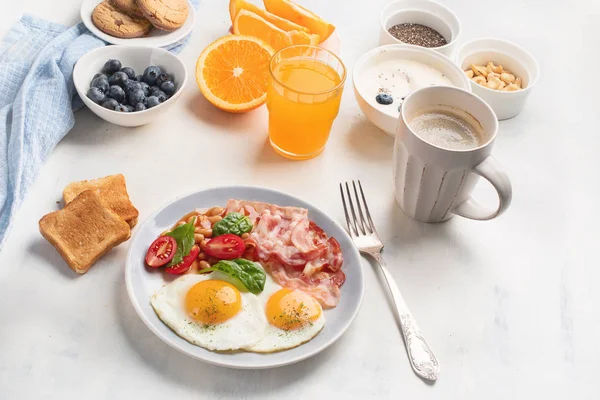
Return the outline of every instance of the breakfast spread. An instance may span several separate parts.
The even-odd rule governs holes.
[[[74,182],[66,187],[63,194],[66,205],[64,209],[45,215],[39,222],[39,228],[41,233],[57,250],[72,270],[79,274],[84,274],[103,255],[116,246],[129,239],[131,234],[131,229],[137,222],[138,211],[130,202],[123,175],[115,175],[91,181]]]
[[[401,24],[394,25],[388,29],[388,32],[395,38],[405,43],[428,48],[434,48],[444,46],[449,42],[437,31],[425,25],[413,23],[403,23]]]
[[[92,23],[103,32],[114,37],[126,39],[146,36],[153,27],[165,31],[173,31],[184,25],[189,13],[187,0],[105,0],[97,5],[92,13]]]
[[[120,38],[137,38],[145,35],[151,30],[152,25],[146,18],[137,16],[132,13],[131,15],[116,7],[110,1],[106,0],[96,6],[92,14],[92,21],[96,27],[106,34]]]
[[[191,344],[213,351],[237,351],[268,353],[294,348],[315,338],[326,324],[325,314],[339,305],[346,276],[341,244],[309,218],[308,209],[231,198],[226,204],[191,211],[149,244],[144,259],[136,252],[135,268],[146,276],[163,277],[168,282],[149,296],[150,305],[162,323]],[[201,52],[196,64],[195,77],[201,93],[213,106],[231,113],[244,113],[267,104],[269,141],[277,153],[292,159],[312,158],[324,150],[339,109],[347,71],[340,57],[319,46],[335,32],[335,26],[291,0],[264,0],[264,9],[244,0],[229,0],[229,11],[233,34],[216,39]],[[423,24],[408,22],[391,26],[386,32],[408,45],[394,45],[400,57],[385,57],[385,47],[354,78],[355,90],[363,94],[367,104],[394,119],[394,130],[402,109],[395,157],[406,157],[406,164],[417,162],[408,155],[419,152],[404,146],[401,135],[414,135],[420,139],[412,141],[446,151],[423,166],[409,169],[422,173],[416,186],[409,172],[395,175],[399,204],[438,177],[426,176],[426,166],[461,152],[482,150],[496,135],[484,132],[481,122],[467,111],[480,108],[437,104],[420,107],[404,122],[405,110],[417,95],[429,90],[444,93],[449,90],[475,97],[466,91],[448,88],[454,86],[470,87],[460,67],[431,50],[449,43],[440,32]],[[54,246],[74,272],[84,274],[104,254],[129,239],[140,215],[130,199],[123,174],[69,184],[63,191],[65,207],[40,218],[39,232]],[[143,111],[160,105],[176,93],[175,77],[156,64],[147,66],[141,74],[111,57],[92,78],[86,97],[105,109],[126,113]],[[105,33],[124,39],[145,36],[154,27],[168,32],[180,28],[189,16],[187,0],[107,0],[98,4],[92,14],[93,23]],[[418,209],[413,217],[418,220],[443,221],[456,209],[454,202],[464,191],[463,181],[474,165],[443,173],[427,193],[439,198],[426,204],[425,215]],[[491,89],[510,92],[523,89],[522,79],[492,60],[485,65],[471,64],[464,74],[475,83]],[[404,159],[397,159],[397,168],[403,167]],[[511,196],[499,206],[507,207]],[[106,112],[85,99],[88,105]],[[145,249],[147,237],[141,235]]]
[[[131,67],[122,67],[120,61],[112,59],[106,62],[101,72],[94,75],[87,94],[88,98],[107,109],[122,112],[138,112],[154,107],[166,101],[175,93],[176,89],[173,76],[163,71],[159,67],[154,65],[147,67],[141,75],[137,75]]]
[[[494,90],[505,91],[515,91],[523,89],[521,78],[515,76],[513,73],[506,69],[501,65],[496,65],[491,61],[484,66],[471,64],[469,69],[465,71],[466,75],[474,82],[480,85]]]
[[[159,318],[183,338],[197,345],[213,350],[231,350],[240,349],[256,352],[269,352],[294,347],[310,339],[320,331],[325,321],[321,308],[334,308],[341,298],[340,288],[346,280],[342,269],[343,259],[339,243],[308,218],[308,210],[296,207],[282,207],[268,203],[231,199],[226,206],[197,210],[185,215],[170,231],[165,232],[150,245],[144,261],[151,268],[163,268],[166,273],[183,276],[166,285],[152,296],[151,303]],[[245,338],[233,343],[229,332],[233,329]]]

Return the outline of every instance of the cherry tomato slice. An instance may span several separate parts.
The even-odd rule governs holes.
[[[193,262],[198,255],[200,250],[198,246],[194,245],[191,250],[189,254],[183,258],[181,262],[165,269],[165,272],[176,275],[186,273],[190,268]]]
[[[156,268],[163,266],[170,262],[174,256],[177,249],[177,245],[176,241],[173,237],[169,236],[161,236],[154,241],[150,246],[146,255],[145,260],[147,265],[151,267]]]
[[[205,252],[208,256],[226,260],[230,260],[241,257],[245,250],[245,246],[244,242],[240,237],[233,234],[226,234],[213,238],[206,243]]]

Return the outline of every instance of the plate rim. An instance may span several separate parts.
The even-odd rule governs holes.
[[[188,18],[184,24],[185,26],[190,20],[189,27],[178,32],[182,27],[169,33],[179,32],[179,34],[174,36],[174,38],[157,44],[148,44],[143,40],[149,37],[133,38],[126,39],[114,37],[103,32],[94,25],[90,14],[84,12],[84,6],[92,2],[98,4],[105,0],[82,0],[80,8],[80,18],[85,26],[93,35],[106,42],[113,45],[135,46],[154,47],[163,48],[174,44],[182,40],[193,31],[195,24],[195,10],[193,5],[187,0],[189,8]],[[137,43],[129,43],[127,42],[132,39],[138,39]]]
[[[252,185],[228,185],[226,186],[216,186],[194,191],[172,198],[159,207],[142,222],[130,239],[132,244],[141,232],[143,227],[159,213],[172,204],[181,199],[201,193],[218,189],[223,190],[233,189],[240,190],[259,190],[289,197],[295,201],[299,201],[320,212],[332,223],[340,229],[352,245],[349,250],[353,253],[358,263],[358,280],[360,287],[360,292],[357,305],[348,319],[343,324],[337,333],[320,346],[308,352],[286,360],[274,363],[265,363],[258,365],[232,365],[225,362],[220,362],[203,358],[198,355],[189,353],[180,347],[169,338],[165,337],[155,328],[153,323],[147,318],[133,292],[133,285],[131,276],[133,251],[133,246],[129,246],[126,257],[126,264],[124,269],[125,281],[128,297],[138,316],[150,331],[164,343],[183,354],[194,359],[216,366],[234,369],[240,369],[255,370],[275,368],[296,363],[312,357],[327,349],[342,337],[355,320],[362,306],[365,292],[365,279],[362,267],[362,259],[346,229],[319,208],[313,204],[298,197],[275,189]],[[178,336],[173,331],[173,335]]]

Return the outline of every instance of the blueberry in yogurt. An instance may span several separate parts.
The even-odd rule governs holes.
[[[393,103],[393,97],[386,93],[381,93],[377,95],[376,98],[377,103],[384,105],[389,105]]]

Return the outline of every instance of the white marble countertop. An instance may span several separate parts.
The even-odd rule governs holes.
[[[177,106],[165,117],[146,127],[127,129],[107,124],[85,109],[77,113],[75,127],[50,156],[20,210],[0,258],[0,399],[159,399],[278,399],[283,398],[348,399],[599,399],[596,373],[600,370],[600,259],[598,255],[600,143],[597,95],[600,89],[596,70],[600,61],[600,4],[596,0],[562,1],[556,0],[442,1],[456,12],[463,24],[462,42],[474,37],[495,36],[515,41],[531,51],[541,64],[541,78],[521,116],[502,122],[494,153],[508,171],[515,192],[512,206],[502,218],[486,223],[457,218],[434,226],[409,220],[394,203],[391,179],[392,139],[371,125],[359,111],[349,80],[329,144],[322,156],[306,162],[290,162],[276,155],[266,142],[266,109],[243,115],[229,115],[210,106],[196,87],[193,75],[196,58],[205,45],[227,32],[229,24],[226,0],[203,0],[197,14],[197,25],[190,43],[181,55],[189,70],[191,81]],[[342,222],[337,182],[360,178],[368,193],[375,221],[386,245],[385,255],[409,306],[441,363],[441,377],[435,385],[427,385],[412,373],[380,281],[368,262],[363,262],[366,278],[366,294],[361,312],[346,334],[332,347],[312,359],[288,367],[261,371],[235,371],[207,365],[178,353],[157,339],[138,318],[127,297],[123,277],[127,243],[111,251],[84,276],[76,276],[37,231],[39,217],[57,208],[63,187],[72,181],[105,176],[123,172],[141,220],[170,199],[192,191],[217,185],[250,184],[271,187],[305,198]],[[342,56],[350,70],[360,55],[378,43],[378,14],[385,0],[305,1],[300,2],[337,24],[342,40]],[[67,25],[78,22],[79,0],[28,0],[3,6],[2,30],[23,11]],[[475,193],[484,203],[496,200],[494,191],[482,184]]]

